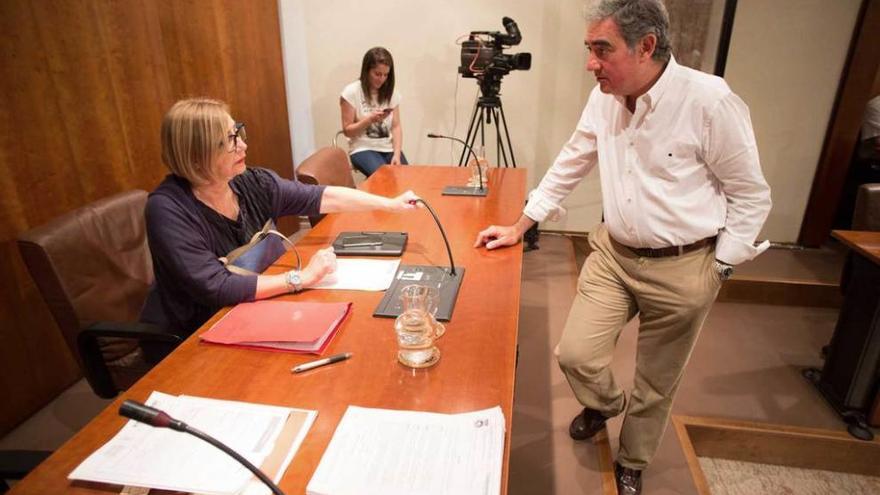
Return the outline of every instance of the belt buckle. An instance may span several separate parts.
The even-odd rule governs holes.
[[[677,245],[678,251],[678,256],[682,256],[685,252],[684,250],[685,246],[681,245],[679,245],[678,247]]]

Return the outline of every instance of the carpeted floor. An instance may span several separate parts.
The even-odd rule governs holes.
[[[802,495],[832,495],[875,494],[880,493],[880,478],[876,477],[822,470],[807,469],[712,458],[700,457],[699,461],[713,495],[753,495],[757,494],[770,495],[778,494],[783,495],[793,494]]]

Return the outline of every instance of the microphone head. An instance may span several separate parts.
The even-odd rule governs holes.
[[[427,135],[428,138],[440,138],[441,136],[431,132],[430,131]]]
[[[138,402],[130,400],[125,400],[119,408],[119,414],[130,419],[156,427],[168,427],[172,421],[172,418],[162,411]]]

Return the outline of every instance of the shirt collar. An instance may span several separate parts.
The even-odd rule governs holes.
[[[680,68],[671,53],[670,58],[663,70],[662,74],[646,93],[638,97],[638,100],[642,100],[647,105],[649,109],[653,109],[662,96],[670,85],[674,75]],[[625,96],[614,95],[618,102],[625,106]]]
[[[674,57],[670,53],[670,58],[665,67],[661,75],[648,91],[642,97],[647,105],[653,109],[662,96],[669,87],[677,72],[680,66],[676,62]]]

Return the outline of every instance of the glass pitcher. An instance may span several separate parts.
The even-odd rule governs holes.
[[[419,285],[408,285],[401,290],[402,313],[397,318],[394,325],[398,343],[398,359],[403,365],[414,368],[422,368],[429,367],[437,363],[440,357],[440,350],[433,344],[445,331],[445,327],[437,321],[434,316],[437,310],[438,292],[436,288]]]

